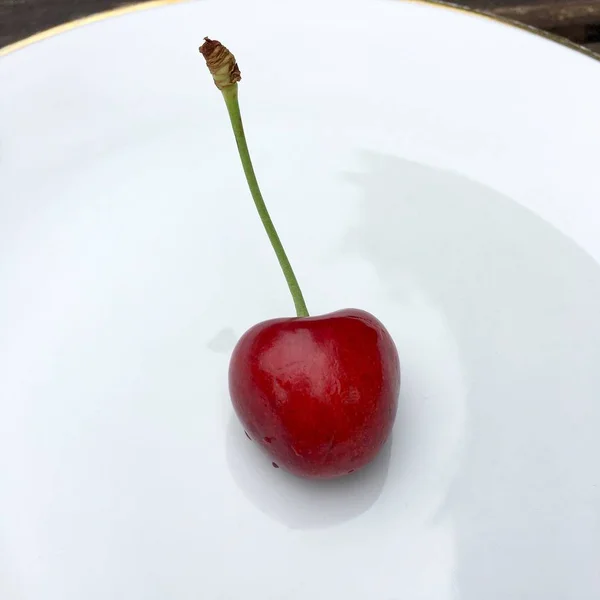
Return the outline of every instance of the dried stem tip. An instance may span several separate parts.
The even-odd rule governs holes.
[[[233,54],[224,46],[219,42],[205,37],[202,46],[198,49],[204,57],[208,68],[213,77],[216,86],[222,91],[226,88],[235,84],[241,80],[241,74]]]

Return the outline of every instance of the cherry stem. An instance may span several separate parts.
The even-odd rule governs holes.
[[[235,83],[221,90],[224,98],[234,134],[240,158],[249,189],[255,204],[258,213],[274,250],[292,296],[298,317],[305,317],[309,315],[300,287],[283,246],[264,202],[251,160],[245,136],[238,98],[238,87]]]

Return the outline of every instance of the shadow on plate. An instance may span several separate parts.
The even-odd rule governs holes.
[[[354,518],[368,510],[380,496],[388,474],[393,435],[373,463],[351,475],[339,479],[324,481],[306,480],[290,474],[281,469],[273,468],[271,459],[254,443],[247,438],[236,416],[232,414],[229,422],[226,440],[228,465],[235,482],[251,503],[265,514],[293,529],[311,529],[331,527]]]
[[[420,506],[436,494],[436,512],[409,516],[434,529],[435,520],[445,520],[454,537],[427,580],[446,583],[433,598],[448,598],[457,594],[464,600],[491,600],[526,598],[594,600],[600,596],[600,481],[598,466],[600,411],[600,266],[577,244],[531,211],[498,192],[459,175],[386,155],[364,154],[360,172],[347,177],[361,190],[361,216],[345,247],[373,265],[391,300],[400,307],[410,305],[417,289],[440,309],[459,351],[462,368],[467,375],[465,446],[450,479],[440,487],[444,471],[442,457],[453,449],[450,443],[441,446],[428,467],[421,452],[410,462],[420,479],[407,468],[401,482],[391,476],[377,508],[397,502],[399,485],[406,496],[416,497]],[[392,469],[422,442],[441,408],[448,404],[448,387],[420,431],[407,424],[408,442],[403,454],[392,458]],[[423,378],[414,385],[421,391],[440,371],[423,357]],[[393,528],[400,515],[388,511],[385,527]],[[440,427],[425,445],[430,449],[445,431]],[[427,564],[434,544],[431,539],[420,564]],[[405,370],[407,382],[413,379],[416,364]],[[406,359],[414,360],[417,344],[413,344]],[[454,404],[445,421],[461,408]],[[401,330],[397,335],[400,345],[406,345]],[[406,571],[405,582],[415,573]],[[410,557],[418,552],[412,544]]]

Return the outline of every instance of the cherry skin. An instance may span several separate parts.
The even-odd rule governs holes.
[[[242,336],[232,354],[229,371],[229,389],[234,408],[249,437],[261,445],[275,465],[302,477],[327,479],[342,476],[360,469],[373,460],[388,438],[396,416],[400,383],[400,364],[395,344],[383,324],[372,315],[362,310],[347,309],[320,316],[272,319],[255,325]]]

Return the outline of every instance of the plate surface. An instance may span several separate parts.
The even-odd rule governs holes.
[[[417,600],[597,599],[600,594],[600,234],[600,119],[600,64],[580,53],[502,23],[438,6],[383,0],[245,2],[209,0],[155,8],[81,27],[9,54],[0,60],[0,597],[7,600]],[[266,198],[314,314],[352,305],[369,310],[387,324],[399,347],[404,372],[399,414],[392,441],[372,467],[345,480],[323,484],[300,481],[273,467],[244,436],[229,404],[226,377],[229,353],[242,332],[258,320],[291,313],[294,308],[245,186],[224,107],[196,49],[205,34],[221,39],[237,54],[243,77],[240,94],[249,141]]]

